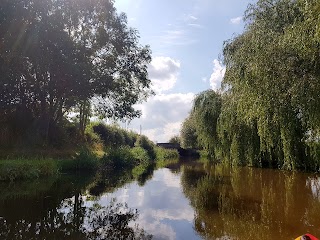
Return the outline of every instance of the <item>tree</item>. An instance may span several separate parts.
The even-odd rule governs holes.
[[[181,144],[181,140],[179,136],[178,135],[174,135],[176,136],[171,137],[169,141],[169,143],[174,144],[179,144],[180,145]]]
[[[207,150],[210,155],[214,158],[216,157],[216,150],[219,144],[217,130],[217,126],[218,120],[221,110],[221,98],[219,94],[212,90],[207,90],[197,95],[194,101],[193,108],[193,112],[194,118],[196,122],[196,130],[200,144]]]
[[[309,163],[303,160],[307,159],[305,152],[308,133],[314,133],[319,125],[309,116],[316,116],[320,106],[315,101],[320,101],[318,93],[320,87],[318,83],[319,75],[318,66],[320,59],[311,53],[319,40],[315,38],[316,25],[309,25],[310,19],[312,22],[319,17],[310,11],[315,7],[309,7],[309,3],[302,1],[276,0],[271,1],[261,0],[249,6],[245,15],[247,26],[244,33],[225,43],[224,50],[224,61],[226,65],[226,72],[224,83],[236,103],[237,116],[246,124],[252,128],[256,123],[261,147],[261,153],[276,160],[278,167],[288,169],[307,168]]]
[[[195,121],[191,113],[190,114],[187,118],[186,118],[182,124],[181,130],[180,132],[181,142],[181,146],[184,148],[190,148],[195,149],[199,147],[198,140],[198,136],[196,131],[195,122]]]
[[[151,59],[149,46],[140,46],[138,40],[139,36],[137,31],[128,27],[125,14],[118,15],[111,0],[76,1],[70,0],[57,1],[53,0],[11,0],[5,0],[1,2],[0,13],[0,25],[1,41],[0,58],[1,68],[0,93],[1,97],[0,108],[5,115],[6,119],[20,111],[28,112],[32,115],[34,124],[43,139],[49,140],[55,125],[61,125],[66,114],[77,107],[80,112],[80,131],[83,135],[86,122],[91,111],[104,117],[119,119],[126,118],[131,119],[140,115],[140,112],[135,110],[132,105],[148,97],[151,93],[147,70],[147,66]]]

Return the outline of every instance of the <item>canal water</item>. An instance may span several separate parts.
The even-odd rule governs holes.
[[[76,174],[32,182],[24,182],[0,185],[0,239],[184,239],[292,239],[307,232],[320,237],[320,178],[313,174],[285,172],[277,170],[248,168],[231,168],[221,165],[213,165],[192,161],[181,163],[171,164],[167,168],[151,169],[141,176],[135,178],[131,172],[106,172],[93,175]]]

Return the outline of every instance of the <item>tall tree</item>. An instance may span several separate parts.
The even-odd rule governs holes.
[[[221,96],[213,90],[207,90],[197,95],[194,101],[193,109],[193,113],[196,123],[196,130],[198,137],[199,141],[203,147],[207,150],[210,155],[214,158],[216,157],[216,150],[219,146],[219,142],[217,132],[217,125],[219,116],[221,112]]]
[[[198,136],[196,130],[196,122],[191,112],[190,115],[186,118],[182,124],[181,131],[180,129],[181,146],[184,148],[188,148],[197,149],[199,146],[198,140]]]
[[[137,31],[128,27],[125,14],[118,14],[111,0],[74,1],[70,0],[11,0],[3,0],[0,5],[0,33],[2,37],[0,41],[0,57],[1,69],[0,90],[1,100],[0,105],[1,111],[8,115],[16,112],[20,109],[30,112],[38,124],[41,135],[47,139],[53,126],[61,123],[66,113],[77,105],[81,110],[81,132],[85,121],[89,102],[96,112],[105,117],[112,117],[118,119],[125,118],[130,119],[139,116],[140,112],[135,110],[132,105],[144,99],[151,94],[147,70],[147,65],[151,60],[149,46],[141,46],[138,41],[139,36]]]
[[[225,63],[227,67],[226,74],[224,81],[234,96],[237,106],[238,113],[247,124],[256,122],[262,148],[278,161],[278,166],[287,169],[294,169],[307,166],[303,159],[306,159],[305,152],[306,133],[311,130],[308,117],[312,113],[307,109],[319,109],[313,99],[318,99],[318,94],[315,93],[313,88],[319,89],[318,79],[319,75],[314,67],[320,62],[314,57],[311,62],[310,56],[299,54],[299,46],[309,45],[310,40],[296,42],[292,32],[296,31],[298,25],[306,23],[304,9],[309,3],[289,0],[261,0],[254,4],[249,6],[245,16],[247,27],[245,32],[225,44],[224,51]],[[306,97],[306,92],[310,93]]]

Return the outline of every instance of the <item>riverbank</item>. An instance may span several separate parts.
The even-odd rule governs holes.
[[[61,152],[37,151],[33,154],[30,152],[24,155],[18,152],[0,158],[0,181],[7,181],[28,180],[57,175],[74,171],[96,171],[100,169],[133,169],[139,167],[139,172],[143,172],[143,169],[146,169],[148,165],[160,161],[162,166],[166,161],[179,158],[178,152],[174,150],[163,149],[155,147],[148,151],[141,147],[120,147],[118,148],[110,149],[103,151],[94,151],[85,147],[72,153],[70,152]],[[36,155],[40,152],[43,154],[41,155]]]
[[[134,132],[125,130],[116,125],[107,125],[101,122],[97,122],[88,124],[83,137],[69,137],[68,142],[64,139],[60,139],[59,147],[55,147],[51,145],[45,146],[30,146],[24,142],[5,149],[0,149],[0,181],[11,181],[37,179],[43,177],[47,177],[76,171],[89,172],[101,170],[134,170],[135,175],[143,174],[149,166],[159,162],[161,166],[165,165],[167,161],[174,159],[179,159],[179,154],[177,150],[165,149],[157,146],[144,135],[140,135]]]

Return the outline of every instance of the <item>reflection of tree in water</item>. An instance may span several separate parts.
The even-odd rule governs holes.
[[[103,207],[97,204],[94,204],[93,207],[89,208],[88,216],[88,221],[90,229],[87,233],[90,239],[151,239],[153,236],[146,234],[144,230],[139,228],[138,225],[131,227],[129,226],[129,222],[137,220],[138,216],[138,211],[136,210],[129,209],[126,204],[117,203],[113,200],[108,207]]]
[[[150,164],[142,167],[144,167],[144,168],[143,172],[140,175],[136,176],[136,180],[137,180],[139,186],[144,186],[148,180],[152,179],[154,170],[155,168],[155,164]]]
[[[125,170],[111,171],[107,170],[109,171],[103,171],[99,173],[95,180],[89,187],[89,193],[94,196],[100,196],[104,193],[108,192],[109,193],[113,192],[117,189],[128,183],[132,182],[134,179],[132,175],[131,170]]]
[[[138,212],[123,204],[118,203],[114,200],[107,206],[100,206],[97,204],[89,205],[93,201],[87,201],[87,198],[81,194],[90,186],[95,186],[96,180],[90,176],[80,176],[60,178],[55,182],[49,181],[47,185],[42,187],[43,190],[39,192],[27,191],[31,193],[26,195],[26,191],[8,194],[6,197],[0,197],[0,239],[148,239],[152,238],[137,226],[133,224],[138,217]],[[110,178],[98,192],[103,191],[112,191],[116,188],[124,185],[128,181],[128,177],[133,175],[123,173]],[[31,182],[29,187],[22,183],[24,188],[32,189],[36,185]],[[14,190],[20,189],[17,185]]]
[[[184,194],[186,195],[195,210],[195,216],[194,225],[195,229],[200,235],[206,239],[213,239],[227,237],[238,239],[269,239],[276,238],[291,239],[309,231],[317,236],[320,236],[320,230],[318,227],[320,220],[320,202],[309,186],[306,175],[296,173],[280,172],[282,171],[247,168],[231,168],[223,166],[202,167],[196,166],[183,168],[181,179]]]
[[[84,198],[78,193],[74,198],[65,200],[58,208],[47,212],[47,215],[37,222],[29,222],[22,219],[11,224],[3,218],[0,218],[0,238],[3,239],[86,239],[152,239],[151,235],[146,234],[144,230],[139,228],[137,224],[130,227],[130,223],[138,219],[138,211],[128,208],[127,204],[117,203],[114,198],[107,207],[95,203],[90,207],[86,207],[84,203]]]
[[[136,180],[139,186],[143,186],[146,182],[152,178],[155,166],[152,164],[144,166],[138,166],[143,168],[141,172],[137,175],[133,175],[131,170],[117,170],[109,171],[111,170],[101,171],[96,177],[95,181],[89,186],[89,193],[94,196],[100,196],[104,193],[109,193],[113,192],[119,188],[124,186],[124,185]]]

